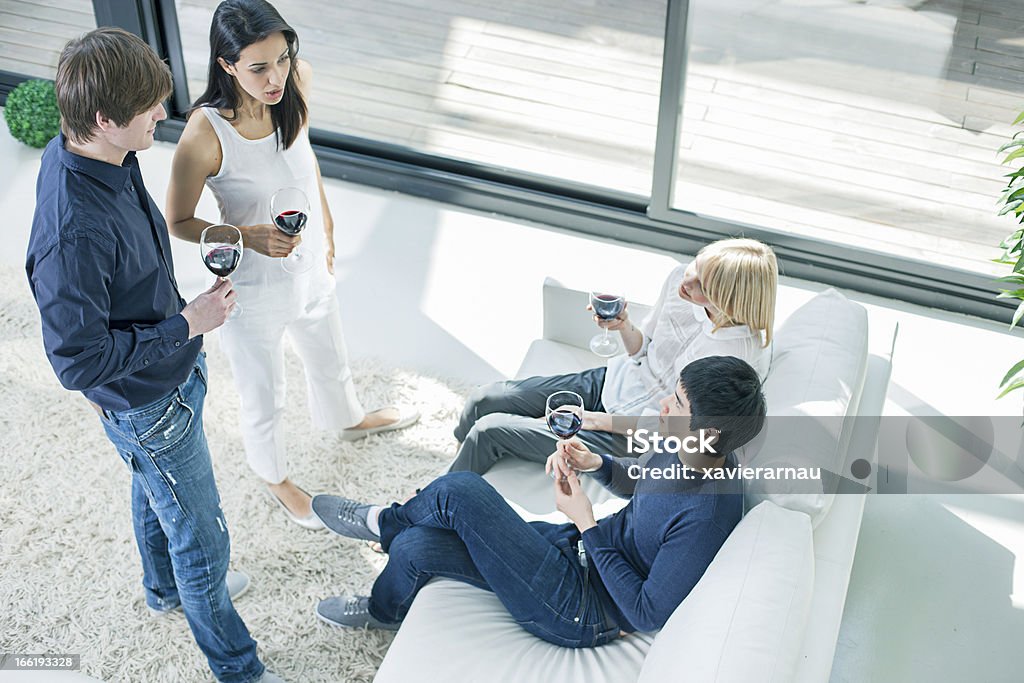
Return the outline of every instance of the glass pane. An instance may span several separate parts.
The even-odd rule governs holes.
[[[1016,1],[804,0],[692,0],[683,116],[673,207],[986,273],[1006,270],[987,261],[998,255],[997,242],[1014,228],[1011,219],[996,217],[996,201],[1005,183],[996,150],[1012,133],[1010,125],[1024,104],[1024,5]]]
[[[91,0],[43,0],[39,1],[23,0],[1,0],[0,8],[0,69],[10,72],[38,78],[51,79],[55,78],[57,63],[61,50],[68,41],[96,27],[95,19]]]
[[[511,0],[499,4],[485,0],[406,0],[384,3],[278,0],[273,4],[299,34],[300,54],[315,68],[310,120],[315,127],[406,146],[419,151],[610,188],[646,196],[650,194],[666,0],[580,0],[552,3],[541,0]],[[209,25],[217,0],[176,0],[192,98],[203,91],[207,69]]]

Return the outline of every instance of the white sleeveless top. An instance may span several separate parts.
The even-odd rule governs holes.
[[[334,279],[326,269],[323,215],[316,172],[316,162],[305,127],[300,132],[289,149],[278,149],[276,133],[254,141],[245,138],[211,106],[200,109],[211,123],[220,143],[222,158],[219,172],[205,180],[218,202],[222,222],[236,225],[273,224],[269,203],[276,190],[285,187],[297,187],[306,194],[311,208],[302,234],[302,247],[313,260],[313,267],[306,273],[292,274],[284,270],[280,258],[270,258],[246,247],[239,266],[231,278],[245,311],[255,308],[296,310],[322,297],[334,288]]]

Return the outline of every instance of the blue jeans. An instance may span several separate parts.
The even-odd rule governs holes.
[[[147,605],[162,612],[181,605],[194,636],[217,680],[244,683],[260,680],[265,670],[256,653],[256,644],[230,601],[225,581],[230,549],[229,537],[216,486],[202,420],[203,405],[207,387],[205,354],[201,354],[189,378],[170,394],[146,406],[122,411],[105,411],[102,423],[109,438],[132,473],[132,510],[134,531],[142,562]]]
[[[601,367],[577,373],[553,376],[542,376],[493,383],[479,387],[470,394],[459,422],[454,431],[455,438],[462,444],[448,472],[469,471],[484,474],[501,458],[512,457],[543,463],[555,449],[557,440],[543,420],[547,398],[552,393],[563,390],[576,392],[581,396],[586,410],[604,412],[601,396],[607,368]],[[577,435],[592,451],[607,453],[625,453],[627,444],[625,435],[605,431],[582,430]]]
[[[554,525],[540,522],[526,523],[490,484],[474,473],[456,472],[439,477],[404,505],[395,504],[380,513],[381,546],[389,553],[388,563],[372,588],[369,611],[378,620],[394,623],[404,619],[418,591],[434,576],[461,581],[493,592],[521,627],[546,641],[565,647],[596,647],[618,637],[619,625],[609,622],[595,583],[596,571],[582,567],[575,550],[579,533],[573,524]]]

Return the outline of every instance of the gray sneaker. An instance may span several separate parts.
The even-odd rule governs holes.
[[[240,571],[228,570],[225,579],[229,596],[233,600],[239,597],[249,589],[251,582],[248,576],[244,573]],[[151,614],[158,616],[181,610],[180,603],[173,607],[162,610],[147,606]]]
[[[266,670],[263,676],[259,679],[259,683],[285,683],[283,679],[275,674]]]
[[[379,535],[372,532],[367,525],[367,514],[372,506],[338,496],[328,495],[317,495],[312,498],[312,510],[326,528],[339,535],[360,540],[371,541],[380,541]]]
[[[379,621],[370,614],[368,609],[369,597],[344,595],[325,599],[320,602],[316,609],[317,616],[322,620],[332,625],[353,628],[365,628],[397,631],[402,623],[388,623]]]

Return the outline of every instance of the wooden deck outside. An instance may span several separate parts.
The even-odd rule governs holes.
[[[986,272],[996,244],[1013,223],[993,215],[1003,172],[995,151],[1011,133],[1009,124],[1024,105],[1024,0],[847,0],[755,2],[748,0],[694,0],[676,204],[685,209]],[[315,66],[313,121],[315,126],[448,155],[646,195],[650,191],[666,0],[506,0],[393,0],[381,3],[278,1],[274,4],[300,34],[301,54]],[[0,0],[0,68],[50,76],[62,41],[93,25],[88,1]],[[217,0],[176,0],[191,94],[200,93],[206,75],[208,25]]]
[[[96,27],[91,0],[0,0],[0,70],[41,78],[52,79],[55,74],[59,53],[68,40]]]

